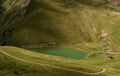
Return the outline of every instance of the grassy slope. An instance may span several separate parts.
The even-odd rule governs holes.
[[[55,42],[65,44],[73,44],[82,42],[87,41],[91,41],[90,38],[93,39],[95,38],[94,35],[93,31],[87,29],[85,31],[83,25],[87,25],[92,24],[96,27],[99,34],[100,34],[102,29],[107,29],[107,30],[112,37],[112,38],[119,42],[120,37],[119,36],[119,28],[120,21],[119,23],[120,16],[111,16],[108,14],[112,12],[110,10],[109,12],[101,8],[100,9],[93,7],[82,5],[77,2],[74,2],[74,0],[70,2],[64,0],[56,0],[52,1],[48,0],[40,0],[42,1],[36,0],[32,0],[33,2],[30,8],[28,8],[28,11],[24,19],[23,20],[23,24],[15,30],[14,29],[13,35],[9,39],[7,44],[12,45],[17,45],[30,44],[35,43],[33,44],[40,43],[50,43]],[[45,60],[48,59],[42,55],[44,58],[39,58],[43,60],[42,62],[47,63],[45,62],[53,61],[53,63],[49,63],[51,64],[69,67],[69,66],[78,67],[78,66],[81,67],[81,66],[91,68],[111,67],[115,69],[120,70],[119,67],[120,67],[119,64],[118,59],[119,61],[119,55],[116,55],[114,59],[110,61],[106,59],[106,55],[102,54],[98,55],[92,55],[94,56],[87,59],[79,61],[73,61],[72,63],[66,62],[66,59],[64,62],[60,62],[64,60],[65,59],[59,60],[61,61],[56,62],[56,60],[57,59],[53,60],[53,56],[49,61]],[[17,74],[20,74],[18,73],[20,70],[22,74],[26,74],[26,72],[22,71],[24,69],[27,70],[27,74],[31,74],[29,73],[32,72],[31,75],[36,71],[33,70],[36,70],[38,75],[42,73],[38,73],[44,70],[42,69],[44,68],[35,69],[37,68],[34,68],[39,66],[32,66],[29,68],[28,69],[29,64],[23,63],[18,63],[19,62],[13,59],[12,58],[12,62],[10,58],[10,66],[13,67],[12,71],[10,71],[10,68],[5,69],[4,73],[2,70],[0,74],[1,74],[5,75],[14,73],[14,69],[18,69]],[[21,55],[19,51],[24,49],[18,49],[17,52],[15,47],[14,50],[10,51],[8,51],[12,49],[9,47],[4,47],[3,49],[8,52],[14,55],[28,59],[33,60],[31,61],[36,61],[40,62],[38,56],[36,59],[37,54],[35,57],[30,55],[31,56],[26,57],[23,52]],[[7,67],[6,64],[7,66],[9,62],[5,61],[3,61],[9,59],[1,54],[0,56],[4,58],[1,58],[1,59],[5,64],[6,65],[0,64],[2,65],[6,67]],[[118,74],[119,76],[119,72],[112,71],[108,71],[108,76],[115,76]],[[53,76],[53,73],[52,73],[45,70],[44,71],[48,73],[44,73],[41,75],[49,76],[49,75]],[[90,44],[85,44],[87,45],[82,46],[86,48],[85,46],[89,46],[93,48],[98,45],[94,44],[92,45]],[[73,47],[76,47],[78,48],[82,45],[78,44]],[[59,73],[64,75],[61,76],[65,76],[67,75],[63,72]],[[86,14],[87,12],[87,19],[86,17],[83,13],[83,10]],[[18,64],[14,67],[13,66],[14,62]],[[47,68],[47,70],[51,70],[51,68]],[[57,71],[52,69],[52,72]],[[65,6],[63,4],[64,2]],[[60,59],[58,58],[57,58],[58,60]],[[2,69],[4,68],[3,66]]]
[[[83,76],[87,76],[85,75],[84,75],[72,72],[72,73],[68,71],[57,69],[49,67],[41,66],[27,63],[19,61],[20,60],[13,59],[1,53],[0,54],[0,58],[1,56],[0,61],[0,75],[9,76],[14,76],[18,75],[23,76],[32,76],[33,74],[37,76],[41,76],[39,75],[46,76],[60,76],[58,75],[67,76],[79,76],[77,75]],[[72,69],[76,69],[84,71],[88,71],[91,72],[91,70],[88,70],[88,67],[76,60],[73,60],[59,57],[46,55],[42,54],[35,53],[33,52],[18,48],[14,47],[10,47],[6,46],[7,47],[1,47],[0,50],[2,50],[11,54],[14,56],[27,60],[29,60],[35,62],[46,64],[56,65],[57,66],[66,67]],[[95,67],[94,70],[95,72]],[[102,76],[101,74],[100,76]]]
[[[40,0],[42,1],[36,0],[32,0],[30,7],[29,7],[26,15],[24,19],[23,20],[23,24],[16,29],[13,33],[13,35],[9,39],[7,44],[16,45],[26,44],[30,44],[35,43],[33,44],[46,43],[51,43],[55,42],[59,44],[72,44],[79,43],[85,41],[91,41],[92,37],[91,39],[89,35],[88,36],[88,31],[84,33],[84,30],[86,29],[83,29],[84,23],[83,26],[81,21],[82,20],[75,18],[79,16],[74,13],[79,4],[73,0],[74,1],[68,2],[70,1],[51,0],[53,1],[47,0]],[[80,7],[79,9],[81,10],[82,8]]]
[[[86,71],[92,72],[90,71],[94,70],[92,71],[97,71],[103,68],[103,67],[107,67],[115,69],[115,70],[108,70],[105,74],[108,76],[115,76],[120,74],[119,62],[118,61],[120,57],[119,55],[115,55],[113,60],[109,60],[107,59],[105,54],[100,53],[96,54],[94,54],[90,56],[89,57],[82,60],[74,60],[61,57],[57,56],[54,56],[42,54],[37,53],[26,50],[20,48],[12,47],[4,46],[6,47],[0,47],[0,50],[2,50],[16,57],[31,61],[44,64],[48,64],[57,66],[66,67],[72,69]],[[19,75],[28,76],[28,75],[32,76],[33,74],[45,76],[47,75],[48,76],[54,76],[55,73],[56,75],[57,76],[61,75],[64,76],[76,76],[81,75],[79,76],[84,76],[84,75],[76,73],[63,70],[55,69],[54,69],[50,67],[40,66],[27,63],[19,61],[20,60],[13,59],[5,55],[0,53],[0,58],[1,56],[0,63],[1,63],[0,72],[1,72],[0,75],[8,76],[13,75],[13,76],[15,75]],[[118,71],[115,71],[116,69]],[[100,74],[99,76],[101,76]]]
[[[31,3],[31,4],[27,11],[25,18],[24,17],[22,22],[21,22],[19,27],[15,29],[12,33],[12,35],[9,39],[8,37],[7,44],[10,45],[16,45],[33,44],[48,43],[52,43],[56,42],[58,44],[77,44],[83,42],[97,41],[99,39],[101,32],[102,29],[107,29],[107,30],[114,40],[115,37],[117,42],[119,39],[120,38],[118,34],[119,34],[119,22],[120,16],[112,16],[108,15],[113,11],[107,11],[107,10],[103,8],[99,8],[99,9],[95,7],[87,6],[80,4],[79,1],[71,0],[72,1],[60,0],[51,0],[53,1],[47,0],[40,0],[42,1],[36,0],[32,0]],[[96,27],[97,31],[98,31],[98,35],[95,34],[95,33],[91,27],[90,28],[91,25],[95,27]],[[12,25],[16,24],[16,22],[14,23],[12,23]]]

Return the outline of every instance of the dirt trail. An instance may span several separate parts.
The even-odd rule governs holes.
[[[104,68],[100,71],[95,73],[91,73],[77,70],[66,68],[58,66],[55,66],[53,65],[40,63],[27,60],[20,58],[14,56],[4,51],[0,50],[1,53],[7,56],[20,61],[29,63],[37,65],[49,67],[63,70],[74,72],[83,74],[91,76],[94,76],[102,74],[106,72],[107,70],[107,68]]]

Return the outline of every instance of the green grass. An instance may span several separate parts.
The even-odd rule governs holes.
[[[22,0],[18,0],[15,4],[6,11],[7,15],[3,16],[2,14],[0,17],[1,21],[5,19],[4,26],[5,27],[0,28],[0,43],[4,40],[7,42],[6,45],[13,45],[17,46],[28,45],[32,44],[35,45],[44,44],[57,43],[57,45],[59,45],[71,48],[77,49],[86,54],[88,54],[95,51],[101,51],[103,45],[101,43],[101,30],[106,29],[110,37],[106,38],[110,41],[110,47],[112,47],[114,52],[115,51],[119,52],[120,38],[120,30],[119,32],[120,26],[120,15],[116,15],[114,16],[113,17],[112,12],[116,12],[115,10],[119,10],[119,6],[116,7],[112,6],[110,10],[105,10],[108,9],[108,5],[103,5],[100,7],[93,5],[94,6],[88,5],[83,5],[86,4],[90,4],[88,3],[90,2],[81,4],[81,0],[69,0],[71,1],[65,0],[31,0],[32,4],[28,7],[26,8],[27,12],[24,18],[20,19],[19,19],[17,15],[14,15],[16,8],[20,5],[21,1]],[[54,65],[71,68],[72,69],[80,69],[90,71],[97,71],[102,68],[105,67],[110,67],[117,70],[120,70],[119,61],[120,56],[119,55],[115,55],[113,60],[107,60],[107,58],[106,54],[102,53],[93,54],[92,56],[87,57],[82,60],[76,60],[59,57],[55,56],[51,56],[42,54],[34,53],[23,49],[12,47],[0,47],[3,50],[17,57],[30,60],[33,61],[43,63],[48,63]],[[9,75],[13,76],[17,75],[28,76],[32,76],[33,74],[34,73],[39,76],[39,75],[44,76],[54,76],[58,71],[60,72],[56,74],[58,75],[65,76],[78,76],[76,73],[72,75],[70,72],[68,72],[61,70],[45,67],[24,63],[8,57],[2,54],[0,54],[1,60],[0,60],[2,64],[0,73],[3,76],[9,76]],[[120,75],[119,72],[113,71],[108,71],[106,74],[109,76],[115,76]],[[2,6],[6,9],[7,9],[7,0]],[[4,39],[2,36],[4,31],[6,33],[6,37]],[[93,30],[93,27],[95,27],[97,31],[97,35]],[[2,71],[3,67],[5,69]],[[117,11],[118,14],[120,12],[118,11]],[[83,50],[80,49],[85,49]],[[40,67],[38,68],[35,67]],[[87,69],[89,68],[90,70]]]
[[[0,58],[1,56],[0,63],[1,61],[0,72],[1,72],[0,75],[8,76],[13,75],[13,76],[18,75],[28,76],[28,75],[32,76],[33,74],[45,76],[47,75],[48,76],[54,76],[54,74],[58,74],[56,76],[62,75],[63,76],[74,76],[79,75],[83,76],[87,76],[89,75],[84,75],[72,72],[71,74],[69,71],[68,71],[57,69],[54,68],[41,66],[27,63],[19,61],[20,60],[13,59],[5,55],[0,53]],[[95,70],[95,67],[94,70],[92,69],[94,68],[88,69],[90,68],[83,66],[85,65],[81,63],[77,60],[74,60],[65,58],[57,57],[58,56],[53,56],[37,53],[22,49],[14,47],[10,47],[6,46],[7,47],[1,47],[0,49],[10,54],[19,58],[20,58],[31,61],[44,64],[48,64],[62,67],[66,67],[66,68],[79,70],[91,72],[94,71],[97,71],[98,69]],[[102,76],[101,74],[100,76]]]
[[[89,37],[84,36],[82,31],[80,30],[81,28],[82,30],[80,21],[76,19],[77,15],[73,15],[75,14],[71,11],[74,11],[73,7],[74,8],[78,6],[78,4],[75,6],[70,6],[73,8],[69,8],[65,7],[69,1],[64,2],[63,0],[63,3],[52,1],[46,0],[42,1],[34,0],[32,1],[32,5],[28,8],[27,13],[24,19],[23,20],[23,24],[14,30],[13,34],[9,39],[7,42],[8,45],[16,45],[27,44],[31,44],[50,43],[55,42],[59,44],[65,44],[69,43],[73,44],[82,42],[88,40],[90,40]],[[72,5],[68,3],[68,6]],[[65,5],[62,4],[65,3]],[[29,37],[29,41],[28,39]],[[19,38],[21,39],[18,39]],[[46,38],[48,39],[45,39]]]
[[[40,0],[42,1],[35,0],[31,0],[32,4],[28,7],[27,12],[25,18],[23,18],[22,22],[19,23],[15,21],[11,24],[9,25],[19,25],[12,33],[12,34],[7,41],[7,45],[19,45],[32,44],[51,43],[55,42],[62,45],[64,44],[66,45],[73,44],[77,44],[85,42],[99,41],[99,39],[101,32],[102,29],[107,29],[109,32],[109,34],[113,35],[116,39],[117,37],[116,41],[119,41],[119,35],[114,34],[117,32],[118,32],[119,26],[119,22],[115,22],[119,20],[119,16],[115,17],[109,16],[107,11],[102,8],[97,9],[96,7],[88,6],[80,4],[76,1],[72,0],[73,1],[69,1],[61,0],[63,1],[55,0],[50,1],[48,0]],[[98,34],[96,35],[91,26],[91,25],[95,27],[96,27]],[[114,28],[114,32],[110,31]],[[68,6],[70,7],[65,7]],[[71,4],[72,3],[74,4]],[[73,5],[75,6],[72,6]]]
[[[114,43],[118,42],[119,44],[119,40],[120,36],[115,33],[119,33],[119,16],[116,17],[108,15],[110,14],[112,10],[111,11],[107,11],[103,8],[99,8],[98,10],[98,7],[84,5],[74,0],[69,1],[63,0],[40,0],[42,1],[36,0],[32,0],[31,2],[32,4],[28,7],[27,8],[27,12],[25,16],[26,17],[21,20],[23,21],[19,21],[19,19],[15,18],[14,19],[12,18],[11,17],[10,21],[6,22],[5,27],[1,30],[6,29],[6,33],[10,34],[11,35],[6,38],[7,45],[15,45],[19,46],[23,45],[36,44],[47,43],[45,44],[52,43],[56,43],[59,45],[68,45],[84,43],[88,42],[92,43],[92,41],[96,42],[100,40],[100,36],[102,28],[103,29],[107,29],[107,30],[111,36],[112,34],[113,42],[115,39],[113,38],[116,38],[116,42]],[[14,28],[14,29],[11,34],[8,29],[7,31],[8,27],[10,29]],[[97,30],[97,35],[93,30],[93,28],[94,26]],[[18,1],[18,3],[16,3],[16,5],[21,2]],[[8,2],[6,2],[2,5],[6,6],[4,5]],[[11,21],[11,18],[12,19],[14,20]],[[1,40],[2,42],[2,37]],[[113,46],[116,44],[112,45]],[[114,32],[113,30],[114,28]]]
[[[12,59],[0,53],[1,60],[0,58],[1,62],[0,60],[1,64],[0,65],[1,65],[0,70],[0,75],[7,76],[17,76],[15,75],[19,76],[17,75],[24,76],[34,76],[32,75],[38,76],[42,76],[40,75],[45,76],[59,76],[60,75],[65,76],[69,75],[72,76],[76,75],[78,74],[73,74],[72,72],[72,75],[70,75],[70,72],[64,71],[57,69],[55,69],[47,67],[35,65],[22,62]]]
[[[114,59],[112,60],[108,60],[106,55],[103,53],[88,57],[81,60],[76,60],[62,57],[49,55],[38,53],[32,52],[28,50],[20,49],[22,48],[11,47],[5,46],[7,47],[1,47],[0,49],[16,57],[31,61],[44,64],[48,64],[62,67],[67,67],[65,68],[80,70],[92,72],[94,71],[98,71],[103,68],[106,67],[112,68],[116,70],[120,70],[119,62],[118,61],[120,57],[119,55],[114,55]],[[64,76],[68,76],[66,75],[67,73],[71,76],[75,76],[79,74],[75,73],[72,72],[72,74],[67,72],[68,71],[61,70],[59,71],[59,69],[54,69],[50,67],[44,67],[40,66],[27,63],[19,61],[20,60],[13,59],[5,55],[0,53],[1,60],[0,60],[2,64],[0,64],[2,68],[0,68],[1,70],[1,75],[5,75],[6,76],[8,73],[8,76],[12,74],[15,75],[13,71],[17,71],[19,75],[27,76],[27,74],[33,75],[34,73],[40,75],[47,76],[44,74],[49,74],[48,71],[53,72],[52,74],[48,75],[49,76],[54,76],[53,74],[55,73],[59,75],[59,72]],[[113,76],[118,75],[120,74],[119,71],[114,71],[108,70],[105,74],[108,76],[112,74]],[[3,71],[2,69],[3,67],[4,69]]]

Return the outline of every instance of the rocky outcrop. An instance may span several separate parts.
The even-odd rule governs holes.
[[[15,27],[18,26],[17,23],[20,23],[26,12],[26,7],[29,5],[30,1],[31,0],[27,0],[19,1],[21,0],[17,1],[20,3],[18,5],[16,1],[17,0],[12,0],[8,1],[4,0],[1,0],[0,3],[0,45],[5,45],[8,38],[11,36],[12,32],[13,30],[14,32]],[[13,23],[16,23],[14,26]],[[14,8],[16,9],[13,9]]]

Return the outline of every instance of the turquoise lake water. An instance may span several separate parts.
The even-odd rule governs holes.
[[[85,54],[77,50],[69,48],[57,47],[52,48],[54,47],[49,48],[51,47],[47,48],[49,47],[45,48],[32,48],[29,50],[36,52],[46,54],[58,56],[67,57],[65,58],[79,59],[83,59],[85,56]]]

